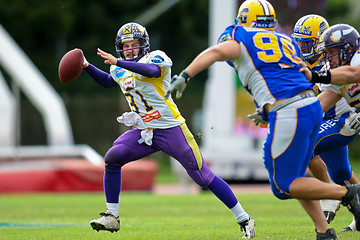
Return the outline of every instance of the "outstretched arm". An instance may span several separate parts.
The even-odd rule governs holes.
[[[337,68],[326,71],[320,71],[312,72],[300,58],[296,58],[301,67],[300,72],[303,72],[308,80],[311,82],[318,83],[329,83],[339,85],[343,85],[353,83],[359,83],[360,81],[360,66],[347,66],[349,65],[339,67]]]
[[[116,82],[113,79],[111,75],[97,68],[88,62],[84,56],[83,68],[98,84],[102,86],[107,88],[111,88],[117,86],[118,86]]]
[[[235,41],[227,41],[211,47],[210,47],[199,54],[185,70],[189,75],[189,77],[193,77],[213,64],[218,61],[228,61],[234,60],[240,57],[241,53],[241,48],[239,44]]]
[[[330,70],[331,74],[331,84],[343,85],[351,83],[359,83],[360,81],[360,66],[341,66],[341,67]]]
[[[187,83],[191,77],[193,77],[213,64],[218,61],[228,61],[234,60],[240,57],[241,53],[241,48],[239,44],[235,41],[226,41],[217,45],[210,47],[199,54],[186,69],[181,72],[178,77],[176,74],[172,79],[171,85],[165,95],[165,99],[169,98],[172,92],[176,91],[176,98],[181,98],[182,94],[185,89]]]
[[[98,48],[97,50],[98,50],[97,54],[103,58],[105,59],[103,63],[114,65],[116,65],[123,68],[150,78],[155,77],[160,77],[161,73],[161,69],[158,65],[154,64],[141,63],[132,61],[126,61],[120,60],[116,58],[112,55]]]

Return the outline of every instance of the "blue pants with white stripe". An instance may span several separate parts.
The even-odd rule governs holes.
[[[315,96],[291,104],[275,112],[269,111],[269,132],[264,145],[264,162],[269,174],[269,178],[272,190],[275,196],[281,199],[291,199],[289,189],[291,184],[294,179],[305,176],[305,172],[310,161],[317,138],[319,129],[322,119],[322,111],[320,103]]]
[[[349,117],[349,113],[346,113],[338,118],[333,119],[329,119],[322,122],[317,140],[314,151],[314,156],[320,155],[320,156],[327,166],[328,172],[330,177],[334,183],[339,184],[344,184],[344,181],[348,181],[352,175],[352,168],[349,162],[348,153],[348,144],[352,142],[356,137],[358,133],[346,135],[341,132],[345,125],[345,120]]]

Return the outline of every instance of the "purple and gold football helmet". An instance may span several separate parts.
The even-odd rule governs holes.
[[[146,30],[146,28],[141,25],[137,23],[128,23],[124,25],[118,30],[117,35],[115,41],[115,45],[116,51],[119,55],[120,59],[124,60],[137,61],[142,57],[151,51],[150,50],[149,36]],[[141,44],[139,53],[137,57],[132,59],[126,59],[123,52],[123,43],[133,40],[139,40]]]
[[[346,24],[336,24],[327,29],[320,37],[320,41],[318,45],[318,51],[323,52],[327,49],[336,47],[338,50],[324,55],[323,61],[327,61],[329,57],[336,55],[334,54],[339,54],[339,66],[344,65],[350,62],[354,54],[358,51],[359,47],[359,40],[360,36],[357,30],[351,26]]]

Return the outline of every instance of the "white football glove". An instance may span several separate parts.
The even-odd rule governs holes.
[[[358,114],[356,115],[351,119],[353,120],[350,120],[349,125],[350,128],[356,131],[360,131],[360,113],[356,113]]]
[[[262,115],[263,111],[263,109],[262,108],[258,108],[257,110],[256,108],[256,113],[255,113],[248,115],[248,118],[252,120],[255,124],[257,126],[260,124],[266,124],[269,122],[265,120]]]
[[[171,84],[165,95],[165,99],[167,99],[170,97],[171,93],[175,91],[176,89],[176,98],[178,99],[182,97],[182,94],[186,87],[187,83],[190,79],[190,77],[186,71],[184,70],[180,73],[179,77],[178,75],[174,75],[172,78]]]

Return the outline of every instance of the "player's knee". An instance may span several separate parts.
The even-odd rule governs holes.
[[[215,175],[206,165],[201,171],[197,170],[187,170],[188,175],[193,179],[193,181],[201,187],[203,188],[207,188],[213,180],[215,176]]]
[[[201,174],[195,173],[196,174],[188,172],[189,175],[196,184],[197,184],[202,188],[207,188],[211,182],[209,181],[211,180],[202,177]]]
[[[106,164],[118,167],[122,167],[126,162],[125,162],[127,150],[119,145],[115,145],[109,149],[105,155],[104,159]]]
[[[199,180],[201,181],[195,181],[195,183],[199,185],[201,188],[206,189],[209,185],[209,183],[203,180]]]

